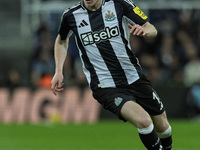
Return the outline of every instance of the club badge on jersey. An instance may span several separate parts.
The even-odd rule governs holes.
[[[110,11],[107,11],[109,12],[105,14],[105,20],[109,22],[110,22],[116,19],[116,17],[114,13]]]

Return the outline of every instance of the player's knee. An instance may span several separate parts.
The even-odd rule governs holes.
[[[136,128],[145,128],[149,127],[152,123],[152,121],[150,117],[146,116],[147,117],[142,116],[138,119],[137,123],[138,121],[138,127]]]

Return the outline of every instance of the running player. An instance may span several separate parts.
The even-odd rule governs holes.
[[[171,150],[172,146],[171,129],[166,116],[162,102],[152,87],[150,82],[144,75],[138,60],[132,52],[128,38],[127,31],[127,26],[129,27],[131,36],[140,36],[146,38],[153,38],[157,36],[157,31],[153,25],[149,21],[147,16],[130,0],[81,0],[80,3],[66,10],[63,14],[58,36],[55,42],[55,57],[56,67],[55,74],[52,80],[52,90],[54,94],[63,90],[63,64],[65,60],[67,52],[66,50],[68,46],[67,41],[70,30],[73,31],[76,36],[76,42],[80,52],[80,57],[83,64],[83,70],[87,78],[90,87],[93,92],[94,98],[108,110],[117,115],[122,120],[127,121],[134,125],[138,130],[140,138],[144,145],[149,150]],[[132,23],[126,24],[127,20]]]

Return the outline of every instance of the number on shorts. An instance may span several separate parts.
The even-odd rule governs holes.
[[[153,95],[153,99],[156,100],[157,100],[160,105],[160,110],[164,109],[163,108],[163,104],[160,99],[156,92],[154,90]]]

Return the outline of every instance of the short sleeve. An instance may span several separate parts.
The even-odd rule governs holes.
[[[66,40],[67,37],[71,29],[70,29],[67,18],[67,13],[64,13],[62,16],[60,25],[59,30],[58,32],[61,37],[61,40]]]

